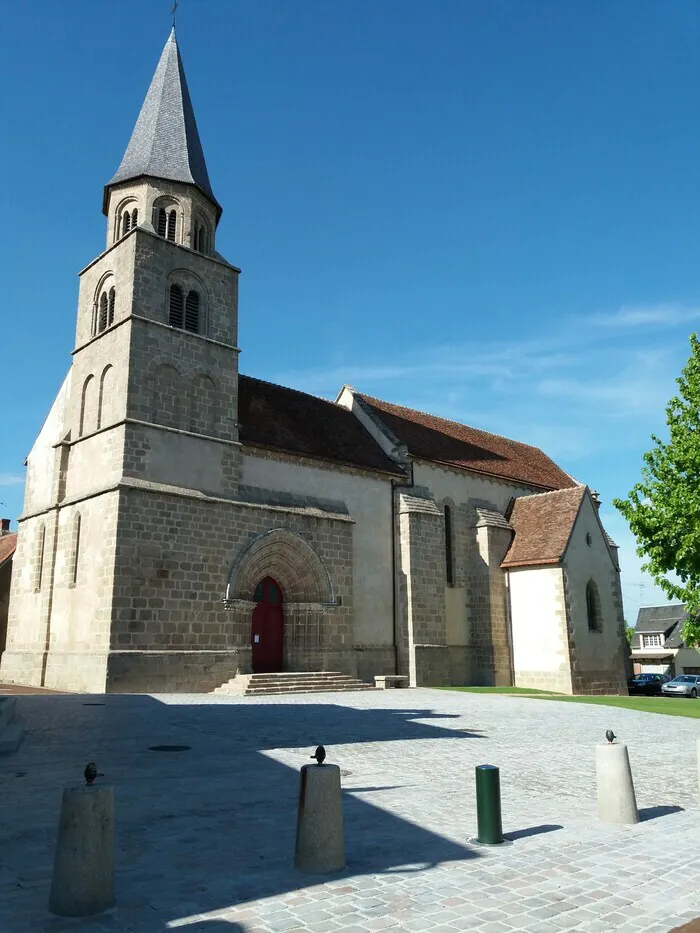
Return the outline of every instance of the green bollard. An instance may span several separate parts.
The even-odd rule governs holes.
[[[478,835],[478,842],[487,845],[503,844],[500,794],[500,776],[498,767],[491,765],[476,766],[476,784]]]

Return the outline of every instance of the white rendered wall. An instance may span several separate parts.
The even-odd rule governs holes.
[[[566,620],[566,610],[562,569],[557,567],[515,569],[508,572],[510,597],[515,686],[552,690],[565,693],[572,693]]]
[[[56,452],[53,446],[60,441],[66,429],[65,425],[66,407],[71,388],[72,370],[69,370],[27,459],[24,512],[30,514],[53,505],[55,464]]]
[[[620,665],[622,648],[620,628],[621,623],[615,590],[616,573],[612,558],[601,529],[593,503],[587,494],[583,500],[563,561],[567,582],[567,599],[576,655],[576,665],[580,673],[614,670]],[[600,599],[601,626],[599,631],[589,631],[586,598],[586,587],[589,580],[593,580],[597,587]],[[590,546],[586,541],[590,535]]]

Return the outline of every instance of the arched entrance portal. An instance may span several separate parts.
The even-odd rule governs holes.
[[[254,600],[257,604],[252,615],[251,641],[252,649],[252,669],[254,673],[270,673],[283,671],[283,634],[284,628],[282,594],[280,587],[272,577],[267,576],[256,586]]]

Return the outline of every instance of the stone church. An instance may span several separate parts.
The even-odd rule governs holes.
[[[26,489],[14,564],[7,642],[0,664],[0,680],[74,691],[207,691],[250,672],[339,671],[372,684],[375,675],[401,673],[414,685],[517,685],[575,693],[624,691],[624,631],[617,550],[600,523],[597,496],[531,446],[368,396],[346,384],[333,402],[238,373],[238,269],[216,250],[216,234],[222,211],[210,182],[174,30],[164,49],[120,166],[105,188],[106,248],[81,271],[75,342],[70,369],[27,459]]]

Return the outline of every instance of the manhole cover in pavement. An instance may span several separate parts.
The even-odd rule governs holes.
[[[158,745],[156,746],[149,747],[149,750],[160,752],[178,752],[192,749],[191,747],[186,745]]]

